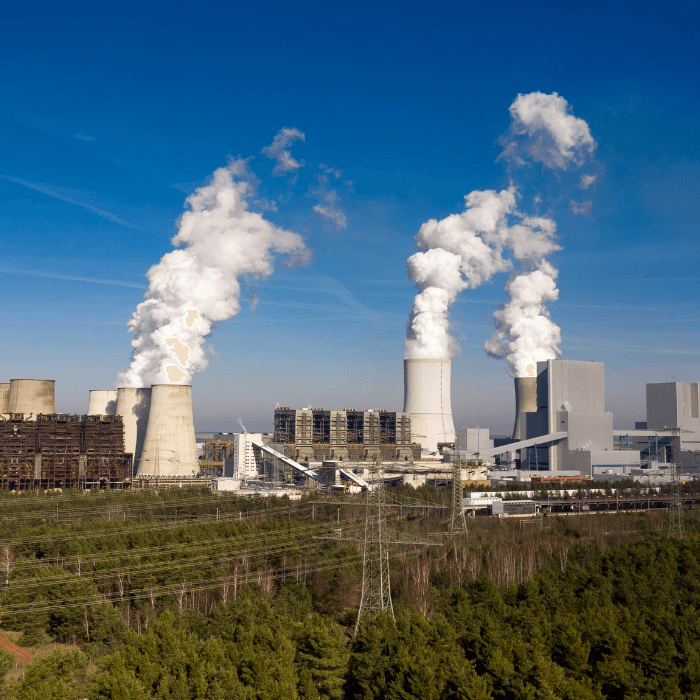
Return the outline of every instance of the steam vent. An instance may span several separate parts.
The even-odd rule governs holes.
[[[162,384],[152,386],[148,422],[142,451],[138,462],[137,477],[175,477],[192,476],[199,472],[198,452],[196,446],[192,407],[192,387],[188,385]]]
[[[451,406],[451,361],[447,359],[404,359],[404,414],[410,414],[412,441],[421,443],[422,447],[432,452],[437,451],[438,443],[454,443],[455,435]]]

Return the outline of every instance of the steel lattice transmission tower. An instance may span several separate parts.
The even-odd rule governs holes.
[[[668,533],[668,538],[675,537],[682,539],[684,536],[683,507],[680,474],[680,430],[674,431],[673,460],[671,467],[671,497],[669,505],[670,511],[670,521]]]
[[[454,458],[452,473],[452,493],[451,514],[449,528],[449,534],[467,534],[467,527],[463,509],[462,470],[463,461],[458,457]]]
[[[370,488],[367,493],[363,570],[362,596],[355,629],[356,634],[362,618],[385,612],[394,618],[390,589],[388,538],[385,513],[383,507],[383,470],[376,458],[370,469]]]

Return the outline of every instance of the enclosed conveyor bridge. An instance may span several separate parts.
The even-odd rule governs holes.
[[[320,476],[318,473],[291,459],[271,448],[270,446],[260,442],[252,441],[252,445],[256,448],[279,460],[298,472],[309,478],[320,480]]]
[[[549,443],[555,443],[568,437],[568,431],[559,431],[553,433],[528,439],[510,443],[502,446],[472,453],[476,458],[485,459],[526,448]]]

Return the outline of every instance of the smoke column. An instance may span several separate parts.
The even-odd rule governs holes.
[[[236,315],[240,310],[240,276],[266,277],[273,273],[274,253],[289,256],[286,263],[305,262],[308,256],[303,240],[298,234],[279,228],[248,208],[247,199],[254,193],[250,174],[243,160],[232,160],[227,166],[215,170],[208,185],[199,188],[185,200],[187,209],[178,223],[178,232],[171,242],[177,249],[168,253],[148,271],[149,288],[142,303],[138,305],[127,327],[134,335],[132,360],[129,369],[118,376],[117,386],[139,387],[170,383],[189,384],[193,375],[204,371],[208,365],[204,350],[205,340],[217,323]]]
[[[557,271],[546,257],[560,248],[556,241],[556,224],[551,218],[531,216],[519,209],[521,197],[512,171],[536,163],[549,170],[564,170],[582,164],[595,146],[586,122],[573,116],[565,99],[554,93],[550,95],[537,92],[518,96],[510,107],[511,127],[501,140],[503,151],[499,158],[508,164],[511,175],[511,187],[500,192],[476,190],[465,197],[465,211],[439,221],[431,220],[422,225],[415,239],[416,245],[423,250],[408,258],[408,274],[418,290],[409,320],[405,345],[405,358],[445,358],[455,355],[458,346],[449,333],[449,308],[462,290],[479,286],[501,272],[513,271],[505,287],[510,301],[495,313],[496,331],[485,346],[489,355],[507,358],[513,376],[527,376],[533,363],[560,355],[561,331],[551,320],[543,303],[558,299]],[[583,176],[581,181],[592,185],[596,176]]]

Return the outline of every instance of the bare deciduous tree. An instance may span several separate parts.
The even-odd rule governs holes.
[[[15,564],[15,558],[10,545],[8,544],[2,544],[0,547],[0,571],[2,571],[4,578],[4,589],[7,590],[9,586],[9,578],[12,570]]]

